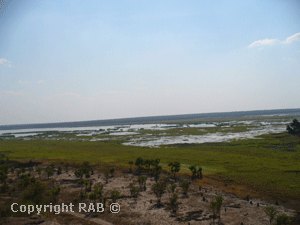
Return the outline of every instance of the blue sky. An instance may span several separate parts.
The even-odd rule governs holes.
[[[300,2],[291,0],[207,1],[154,1],[130,0],[116,1],[37,0],[17,1],[4,1],[0,12],[0,125],[91,120],[161,115],[289,108],[299,108],[300,104]]]

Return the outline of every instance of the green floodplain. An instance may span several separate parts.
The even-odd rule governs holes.
[[[74,164],[88,161],[93,165],[100,167],[116,167],[120,169],[129,167],[128,161],[134,161],[138,157],[145,159],[161,159],[161,164],[165,170],[168,170],[167,162],[174,161],[179,161],[181,164],[181,174],[190,174],[188,167],[192,165],[198,165],[202,167],[204,176],[206,175],[233,182],[237,184],[245,185],[258,192],[269,196],[274,200],[288,201],[292,200],[298,202],[300,201],[300,137],[291,135],[286,132],[260,135],[255,139],[233,140],[235,141],[225,142],[194,144],[184,144],[162,145],[159,147],[146,147],[123,145],[128,137],[124,136],[117,139],[112,139],[100,141],[83,141],[80,136],[75,140],[45,140],[41,138],[29,140],[16,139],[0,140],[0,153],[3,157],[7,157],[11,160],[21,160],[46,161],[60,163],[67,163]],[[203,129],[195,128],[175,128],[163,131],[140,130],[141,134],[147,134],[158,135],[162,132],[166,135],[197,134],[198,136],[202,132],[207,132],[211,133],[220,131],[227,132],[226,129],[219,127],[211,127]],[[252,127],[245,125],[233,126],[230,132],[241,132]],[[292,121],[292,118],[300,118],[298,117],[282,117],[285,121]],[[74,134],[61,133],[60,136],[68,136],[75,137]],[[260,117],[255,120],[265,120],[266,118]],[[273,119],[280,119],[281,117],[272,118]],[[192,124],[196,121],[190,121]],[[250,120],[254,118],[246,118]]]

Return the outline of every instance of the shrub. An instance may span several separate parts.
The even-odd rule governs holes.
[[[22,198],[25,201],[31,202],[37,205],[42,203],[44,199],[44,193],[46,189],[46,185],[42,182],[38,180],[37,180],[33,183],[32,183],[24,190]]]
[[[280,215],[276,218],[276,225],[292,225],[292,217],[290,217],[284,214]]]
[[[265,211],[265,212],[269,218],[269,220],[270,224],[271,224],[273,220],[274,220],[277,213],[277,212],[274,207],[273,207],[270,206],[266,207],[264,211]]]

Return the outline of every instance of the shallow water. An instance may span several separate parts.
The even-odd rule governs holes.
[[[125,140],[123,136],[126,136],[126,141],[124,145],[155,147],[159,147],[161,145],[165,145],[189,143],[224,142],[241,139],[251,139],[263,134],[276,133],[284,132],[288,122],[282,119],[278,119],[267,118],[269,119],[237,121],[235,120],[223,122],[217,122],[193,124],[141,124],[127,125],[105,126],[79,127],[50,128],[36,129],[24,129],[0,131],[0,139],[13,139],[32,140],[36,139],[55,140],[66,140],[75,141],[73,140],[90,141],[117,140]],[[195,128],[199,128],[199,131],[205,132],[210,129],[204,129],[214,127],[219,130],[215,133],[208,133],[196,135],[192,135],[170,136],[166,133],[160,133],[157,135],[147,133],[147,130],[151,131],[156,130],[160,131],[177,128],[178,129],[182,128],[183,129],[188,127]],[[236,126],[244,126],[249,130],[244,132],[230,132],[230,130],[234,130]],[[74,134],[76,137],[69,137],[64,134]],[[143,134],[139,132],[143,130]],[[101,134],[101,138],[97,136]]]

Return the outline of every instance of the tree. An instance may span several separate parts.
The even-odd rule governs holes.
[[[136,186],[134,186],[134,183],[130,183],[130,191],[132,196],[136,199],[138,195],[138,194],[140,191],[140,189]]]
[[[223,201],[223,199],[222,195],[218,195],[217,197],[216,195],[216,200],[217,204],[216,207],[219,218],[219,223],[221,219],[220,212],[221,214],[221,209]]]
[[[215,201],[211,201],[209,205],[209,207],[212,211],[213,215],[213,223],[214,221],[217,217],[217,202]]]
[[[144,192],[146,189],[146,183],[147,177],[141,176],[138,177],[138,182],[140,186],[140,188],[141,190],[144,185]]]
[[[265,212],[269,218],[269,220],[270,224],[271,224],[275,217],[277,213],[276,209],[273,207],[269,206],[267,207],[266,207],[264,211],[265,211]]]
[[[178,195],[175,193],[173,193],[173,195],[170,199],[170,203],[174,213],[175,211],[176,213],[177,205]]]
[[[288,125],[287,126],[287,131],[289,134],[296,135],[300,135],[300,122],[296,119],[295,119]]]
[[[57,175],[60,175],[62,173],[62,169],[63,168],[59,167],[58,166]]]
[[[151,189],[154,194],[155,194],[158,199],[158,203],[160,206],[161,202],[161,198],[164,193],[165,193],[166,187],[167,185],[165,181],[161,181],[159,182],[158,182],[154,184],[153,184]]]
[[[129,172],[132,173],[132,169],[133,161],[129,161],[130,168]]]
[[[7,174],[2,170],[0,170],[0,180],[3,184],[4,182],[7,178]]]
[[[111,198],[113,203],[116,203],[116,201],[120,196],[120,192],[115,190],[114,190],[112,191],[111,192]]]
[[[219,196],[215,196],[216,200],[217,201],[211,201],[209,207],[211,208],[213,215],[213,223],[214,221],[218,216],[219,218],[219,223],[221,219],[220,214],[223,201],[223,199],[222,195],[217,195]]]
[[[144,160],[140,157],[136,159],[135,165],[138,166],[142,165]]]
[[[187,194],[189,187],[191,183],[189,180],[180,180],[180,187],[182,188],[183,192],[184,195],[187,196]]]
[[[155,178],[156,183],[157,182],[159,178],[160,174],[162,170],[162,167],[159,165],[155,165],[155,166],[152,170],[152,174]]]
[[[109,171],[111,175],[112,178],[115,170],[114,167],[113,169],[112,167]]]
[[[53,176],[54,172],[53,174],[52,167],[47,166],[45,170],[45,171],[47,175],[49,180],[49,177]]]
[[[174,174],[174,178],[175,178],[175,174],[180,171],[181,164],[179,163],[181,162],[176,161],[174,162],[169,162],[168,166],[169,166],[171,170],[171,174],[172,172]]]
[[[176,184],[172,184],[174,185],[170,185],[167,189],[167,190],[170,194],[174,194],[177,186]]]
[[[54,202],[56,202],[58,200],[58,196],[61,190],[61,187],[58,186],[57,188],[53,187],[55,188],[52,188],[51,193],[53,197]]]
[[[197,179],[195,178],[202,179],[202,168],[195,165],[196,166],[190,166],[189,169],[191,170],[192,174],[192,180]]]
[[[39,176],[41,175],[42,169],[39,167],[37,167],[37,171]]]

